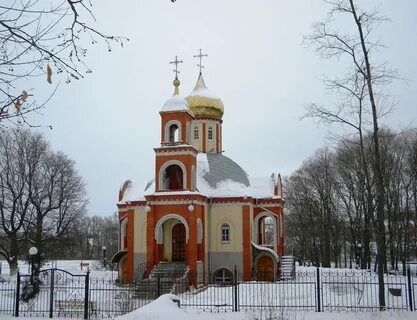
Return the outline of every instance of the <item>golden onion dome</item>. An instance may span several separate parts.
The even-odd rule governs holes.
[[[196,117],[205,117],[216,118],[221,119],[224,112],[224,108],[222,100],[218,97],[214,95],[208,90],[206,86],[203,78],[202,73],[200,73],[196,84],[193,90],[190,94],[186,99],[188,103],[190,109]]]

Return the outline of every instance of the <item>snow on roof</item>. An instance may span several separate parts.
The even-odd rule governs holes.
[[[271,176],[254,178],[249,176],[239,165],[229,158],[221,154],[207,153],[198,153],[197,157],[196,180],[196,191],[174,191],[158,192],[157,195],[179,194],[177,195],[196,194],[200,194],[209,197],[242,197],[265,198],[274,198],[274,182]],[[120,203],[131,201],[145,200],[144,196],[155,194],[155,181],[151,179],[141,191],[136,184],[131,183],[126,190]]]
[[[220,98],[210,92],[207,87],[204,81],[202,74],[200,74],[198,78],[197,82],[193,90],[190,94],[189,96],[194,96],[205,97],[211,99],[218,99]]]
[[[137,183],[131,182],[126,188],[123,194],[122,198],[119,202],[120,204],[124,203],[128,201],[137,201],[146,199],[144,198],[142,186],[138,185]]]
[[[273,196],[274,194],[274,181],[271,176],[268,176],[264,177],[249,177],[251,189],[251,196],[257,198],[261,198],[267,196],[265,195]]]
[[[175,95],[166,101],[161,110],[161,111],[165,112],[172,111],[182,111],[189,110],[189,107],[187,102],[184,97],[177,95]]]
[[[221,154],[209,153],[199,153],[197,156],[197,169],[201,168],[204,170],[198,170],[204,179],[209,183],[211,187],[215,188],[221,182],[227,180],[235,181],[248,187],[250,185],[247,174],[239,165],[229,158]]]

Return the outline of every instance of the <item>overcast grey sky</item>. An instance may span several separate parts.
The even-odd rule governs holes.
[[[325,91],[320,80],[325,75],[341,69],[341,62],[336,60],[323,60],[317,57],[312,49],[302,44],[302,35],[310,32],[312,22],[322,18],[327,10],[325,4],[319,0],[280,1],[276,0],[180,0],[173,4],[168,0],[136,0],[112,1],[96,0],[93,5],[98,28],[109,33],[128,37],[131,41],[108,52],[105,46],[91,46],[85,63],[94,71],[83,80],[65,84],[64,80],[45,111],[41,121],[54,127],[53,131],[43,130],[54,148],[63,151],[76,161],[80,173],[85,179],[90,200],[89,213],[93,215],[110,215],[115,211],[119,186],[128,178],[143,185],[154,175],[154,148],[160,144],[160,108],[173,92],[172,80],[174,76],[169,62],[177,55],[185,61],[180,67],[181,93],[186,96],[192,89],[198,77],[197,61],[192,57],[201,47],[209,56],[205,61],[204,75],[208,88],[223,99],[225,109],[223,128],[223,145],[226,155],[238,163],[252,176],[264,176],[276,171],[288,176],[320,147],[328,144],[327,136],[338,128],[318,126],[313,120],[300,120],[306,104],[311,102],[330,103],[332,99]],[[417,89],[417,0],[389,1],[365,1],[381,5],[381,11],[392,20],[377,29],[387,48],[378,53],[379,59],[388,61],[408,82],[398,81],[390,87],[398,106],[383,122],[396,129],[411,125],[416,127],[417,109],[415,101]],[[51,88],[42,83],[42,89],[46,95],[51,92]]]

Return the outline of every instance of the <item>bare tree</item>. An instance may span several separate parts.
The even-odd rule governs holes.
[[[10,129],[1,131],[0,140],[0,221],[1,225],[0,234],[0,254],[4,256],[8,262],[12,273],[17,272],[17,258],[21,253],[22,245],[28,242],[37,246],[41,254],[45,242],[65,236],[71,225],[78,218],[83,215],[86,203],[84,182],[75,170],[75,163],[62,153],[56,153],[52,151],[42,135],[34,133],[28,130],[15,130]]]
[[[387,68],[386,64],[370,63],[375,48],[381,47],[381,43],[374,35],[376,25],[386,20],[377,10],[365,10],[357,6],[353,0],[326,0],[330,7],[326,21],[316,23],[313,28],[313,33],[305,38],[314,44],[318,53],[324,58],[343,57],[350,59],[350,65],[347,76],[337,79],[332,83],[352,97],[356,97],[358,92],[363,90],[361,97],[367,99],[360,101],[367,103],[361,106],[361,117],[364,107],[369,115],[373,140],[372,161],[372,174],[375,180],[376,192],[375,202],[376,210],[374,222],[376,230],[378,253],[379,297],[381,311],[385,308],[384,280],[383,276],[386,266],[385,211],[385,195],[379,135],[379,117],[387,111],[386,97],[379,86],[388,84],[394,77],[393,71]],[[350,110],[349,99],[346,104],[342,103],[337,110],[322,114],[332,120],[351,125],[344,117]],[[346,31],[338,31],[334,24],[345,16],[351,18],[353,29]]]
[[[22,244],[25,239],[24,226],[26,219],[30,214],[32,209],[31,202],[33,181],[36,169],[41,160],[42,154],[46,151],[47,147],[42,137],[37,134],[30,134],[29,131],[8,130],[6,131],[2,130],[0,136],[0,212],[1,216],[0,243],[0,254],[8,261],[12,275],[17,271],[17,261]]]
[[[27,240],[38,248],[39,264],[43,256],[43,252],[44,244],[63,237],[67,235],[72,223],[83,216],[86,204],[86,197],[85,186],[82,179],[78,174],[75,168],[75,163],[64,154],[60,152],[56,153],[48,149],[43,155],[34,175],[30,200],[32,208],[31,214],[27,216],[27,222],[25,225],[27,229]]]
[[[286,195],[289,213],[287,220],[287,230],[289,237],[297,237],[296,242],[301,244],[300,252],[297,254],[299,259],[311,259],[316,265],[331,266],[331,261],[335,261],[337,266],[339,263],[341,251],[344,240],[342,229],[343,229],[343,221],[339,213],[339,208],[336,190],[336,175],[334,171],[334,154],[328,149],[320,149],[313,157],[304,162],[301,168],[286,181]]]
[[[32,126],[27,120],[27,115],[44,107],[46,101],[38,103],[36,99],[36,94],[29,86],[27,81],[35,77],[44,76],[46,81],[52,84],[54,75],[62,73],[66,76],[66,82],[76,79],[83,78],[85,74],[92,72],[83,60],[87,53],[89,44],[94,44],[101,40],[107,45],[107,48],[110,52],[112,43],[120,43],[123,47],[123,41],[129,39],[109,35],[98,30],[94,26],[95,17],[93,13],[92,0],[61,0],[57,1],[23,0],[19,1],[7,0],[0,3],[0,126],[7,126],[7,121],[14,123],[25,123]]]

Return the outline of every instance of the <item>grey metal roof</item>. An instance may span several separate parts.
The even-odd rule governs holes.
[[[218,183],[225,180],[230,180],[238,182],[243,184],[249,187],[250,183],[248,178],[248,174],[236,163],[232,160],[224,155],[212,153],[206,153],[209,166],[209,173],[206,173],[203,177],[209,184],[211,187],[215,188]]]

